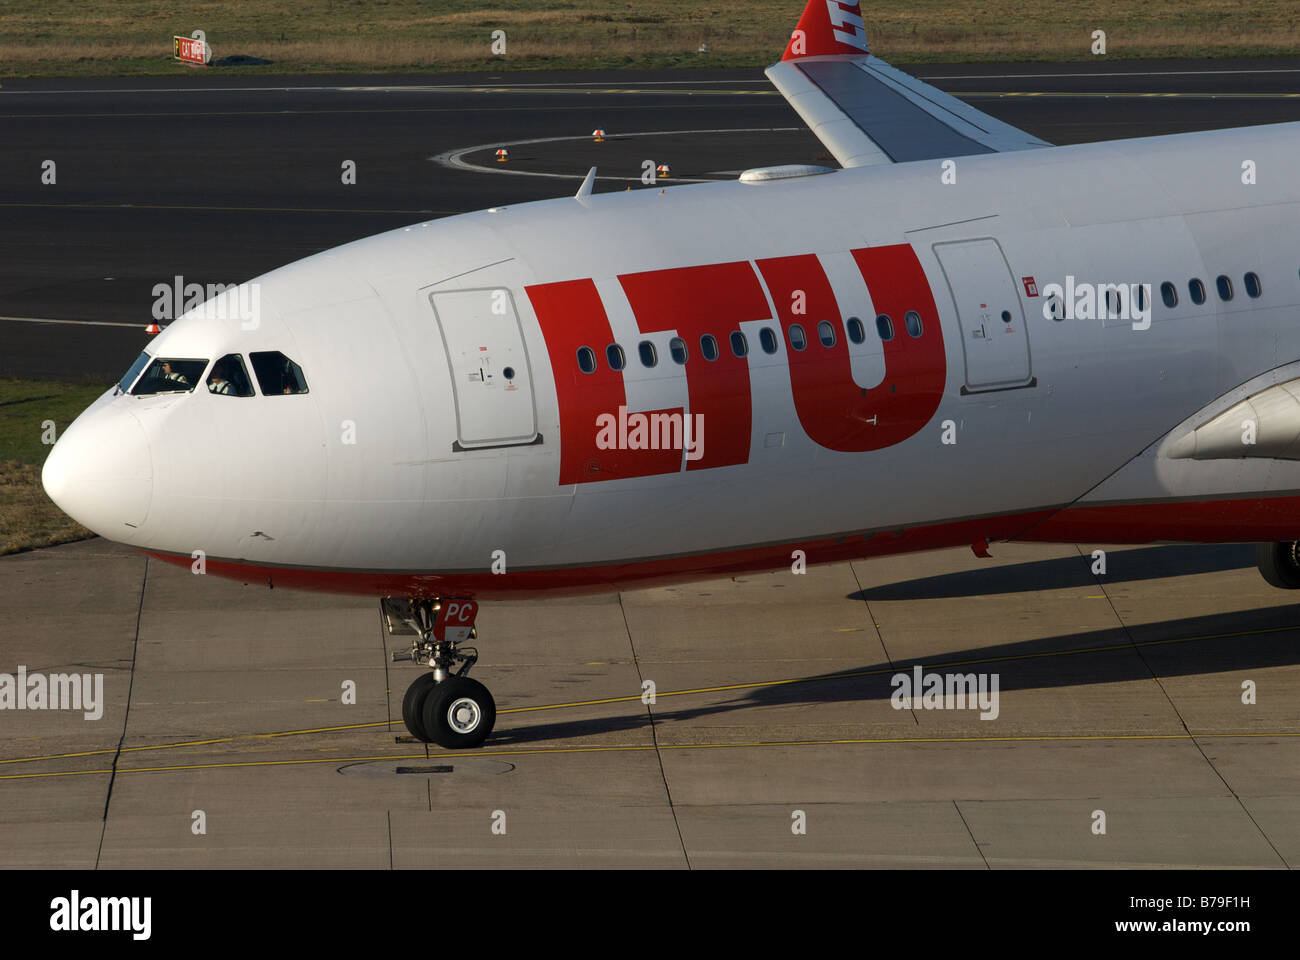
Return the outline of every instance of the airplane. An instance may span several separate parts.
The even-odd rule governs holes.
[[[403,720],[413,737],[449,748],[478,747],[491,734],[497,709],[488,688],[471,677],[478,603],[494,599],[598,592],[965,545],[984,556],[990,543],[1256,542],[1260,572],[1275,587],[1300,589],[1300,247],[1300,183],[1292,174],[1300,123],[1052,147],[890,66],[870,53],[857,0],[809,0],[780,61],[765,72],[841,165],[758,167],[731,181],[593,195],[591,173],[575,195],[414,224],[302,259],[196,305],[154,338],[128,372],[66,429],[44,464],[43,485],[54,503],[93,532],[173,564],[251,584],[378,597],[391,631],[413,638],[396,656],[426,668],[403,696]]]

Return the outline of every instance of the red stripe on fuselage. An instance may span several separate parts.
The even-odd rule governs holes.
[[[539,595],[588,594],[610,590],[689,582],[707,578],[791,567],[793,549],[804,550],[809,563],[815,564],[968,544],[980,538],[1007,539],[1029,525],[1050,516],[1050,510],[1036,513],[970,520],[867,534],[857,534],[685,556],[542,570],[513,570],[497,576],[488,572],[429,574],[307,570],[206,559],[206,573],[250,583],[270,583],[276,587],[338,593],[383,596],[500,599],[534,597]],[[173,555],[144,551],[169,563],[188,568],[194,562],[189,555]]]
[[[1043,542],[1143,543],[1159,541],[1184,542],[1268,542],[1300,539],[1300,497],[1267,497],[1135,504],[1081,505],[1060,511],[1018,536],[1016,540]]]
[[[458,596],[479,599],[525,598],[539,595],[582,594],[686,582],[750,572],[788,569],[793,548],[803,549],[813,564],[968,545],[980,540],[1138,544],[1164,540],[1212,543],[1300,539],[1300,497],[1269,498],[1077,507],[1056,512],[1049,510],[935,524],[865,535],[857,534],[680,557],[558,569],[517,571],[499,575],[487,573],[427,574],[294,569],[206,559],[207,572],[220,577],[293,589],[375,596],[428,597]],[[143,551],[161,560],[183,567],[191,567],[192,557]]]

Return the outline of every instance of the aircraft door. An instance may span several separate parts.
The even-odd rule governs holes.
[[[530,366],[513,298],[508,288],[495,288],[435,292],[428,296],[439,325],[453,385],[459,438],[456,449],[464,449],[529,444],[537,439],[536,414]]]
[[[1032,385],[1031,359],[1025,318],[1017,285],[1000,245],[992,237],[973,240],[936,243],[933,248],[944,273],[958,314],[965,360],[965,393],[1013,388]]]

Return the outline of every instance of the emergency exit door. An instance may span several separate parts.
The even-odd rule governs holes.
[[[1004,389],[1032,385],[1031,358],[1025,318],[1017,285],[1001,248],[995,239],[985,239],[939,243],[933,247],[947,281],[960,323],[965,361],[965,393]]]
[[[501,288],[433,292],[429,298],[440,329],[452,381],[458,428],[458,446],[464,449],[533,443],[537,437],[535,404],[529,362],[511,291]]]

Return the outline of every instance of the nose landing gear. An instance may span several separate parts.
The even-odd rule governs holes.
[[[406,727],[416,739],[453,749],[477,747],[485,741],[493,729],[496,713],[495,701],[485,686],[467,675],[479,656],[475,648],[461,645],[476,636],[474,625],[478,604],[471,600],[438,600],[382,598],[381,607],[391,635],[414,634],[410,650],[396,652],[392,655],[394,662],[409,661],[433,668],[412,682],[403,698],[402,714]]]

